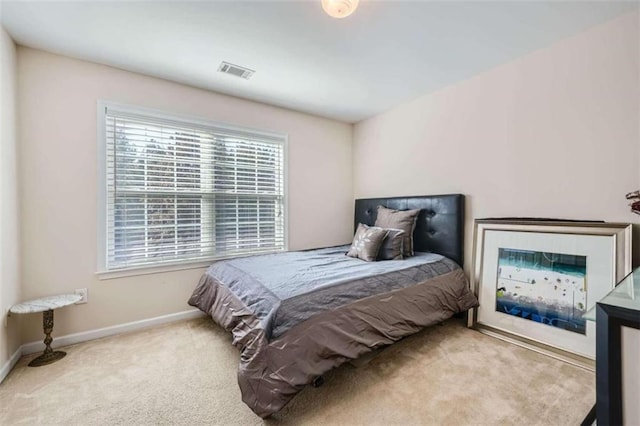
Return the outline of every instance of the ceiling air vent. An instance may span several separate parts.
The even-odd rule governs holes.
[[[218,70],[218,71],[246,79],[249,79],[253,75],[255,71],[247,68],[236,65],[226,62],[222,62]]]

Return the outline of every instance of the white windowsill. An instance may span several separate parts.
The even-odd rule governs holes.
[[[201,261],[168,265],[148,266],[139,267],[108,271],[99,271],[95,273],[99,280],[105,280],[144,275],[186,270],[205,268],[211,265],[216,260],[210,260],[206,261]]]
[[[150,266],[138,266],[124,269],[107,271],[98,271],[95,273],[99,280],[106,280],[129,277],[170,272],[185,270],[200,269],[206,268],[215,262],[221,260],[244,257],[256,255],[261,255],[279,253],[285,252],[287,250],[276,250],[278,251],[260,252],[223,256],[202,260],[182,262],[173,264]]]

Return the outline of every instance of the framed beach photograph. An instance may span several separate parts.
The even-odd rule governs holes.
[[[631,224],[542,220],[479,219],[474,222],[474,257],[472,277],[472,287],[480,303],[479,307],[471,311],[468,317],[468,325],[482,332],[587,368],[592,368],[595,357],[595,323],[585,319],[584,315],[620,281],[631,272]]]

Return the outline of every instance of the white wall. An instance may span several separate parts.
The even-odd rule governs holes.
[[[640,45],[639,14],[635,11],[455,85],[425,96],[357,124],[354,130],[354,189],[356,197],[426,194],[457,192],[467,194],[465,270],[471,266],[473,218],[511,216],[602,220],[640,223],[640,217],[629,212],[624,194],[640,187],[638,171],[640,167]],[[639,334],[627,331],[624,352],[627,378],[635,379],[625,381],[626,423],[640,424],[637,404],[630,402],[640,394],[637,368],[628,368],[637,358],[640,343]],[[637,238],[634,242],[637,266],[640,252]]]
[[[462,192],[468,195],[465,268],[471,265],[473,218],[507,216],[594,219],[639,223],[640,216],[630,214],[624,194],[639,187],[638,172],[640,151],[639,134],[639,47],[638,12],[618,18],[455,85],[417,99],[357,124],[354,131],[354,189],[356,197]]]
[[[4,324],[8,308],[19,301],[20,295],[20,284],[19,227],[16,154],[17,146],[15,109],[16,91],[16,48],[12,40],[2,27],[0,27],[0,319],[0,370],[20,345],[19,326],[19,318],[13,316],[8,319],[6,328]]]
[[[75,288],[88,287],[90,303],[57,310],[54,334],[63,335],[191,309],[186,302],[204,269],[198,269],[99,281],[96,276],[97,178],[96,101],[102,99],[212,119],[220,122],[287,133],[289,137],[289,245],[292,250],[345,243],[351,240],[353,202],[351,145],[352,133],[351,125],[288,110],[222,95],[162,80],[19,46],[18,61],[19,124],[21,146],[19,163],[22,217],[23,297],[28,298],[71,291]],[[40,319],[32,316],[23,328],[23,342],[41,340]]]

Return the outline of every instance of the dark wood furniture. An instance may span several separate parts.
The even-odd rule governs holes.
[[[623,326],[640,329],[640,267],[625,278],[606,296],[596,304],[595,310],[596,332],[596,403],[581,425],[592,425],[596,420],[598,425],[623,425],[622,385],[623,381],[622,360],[621,334]],[[636,374],[635,370],[625,374]]]

